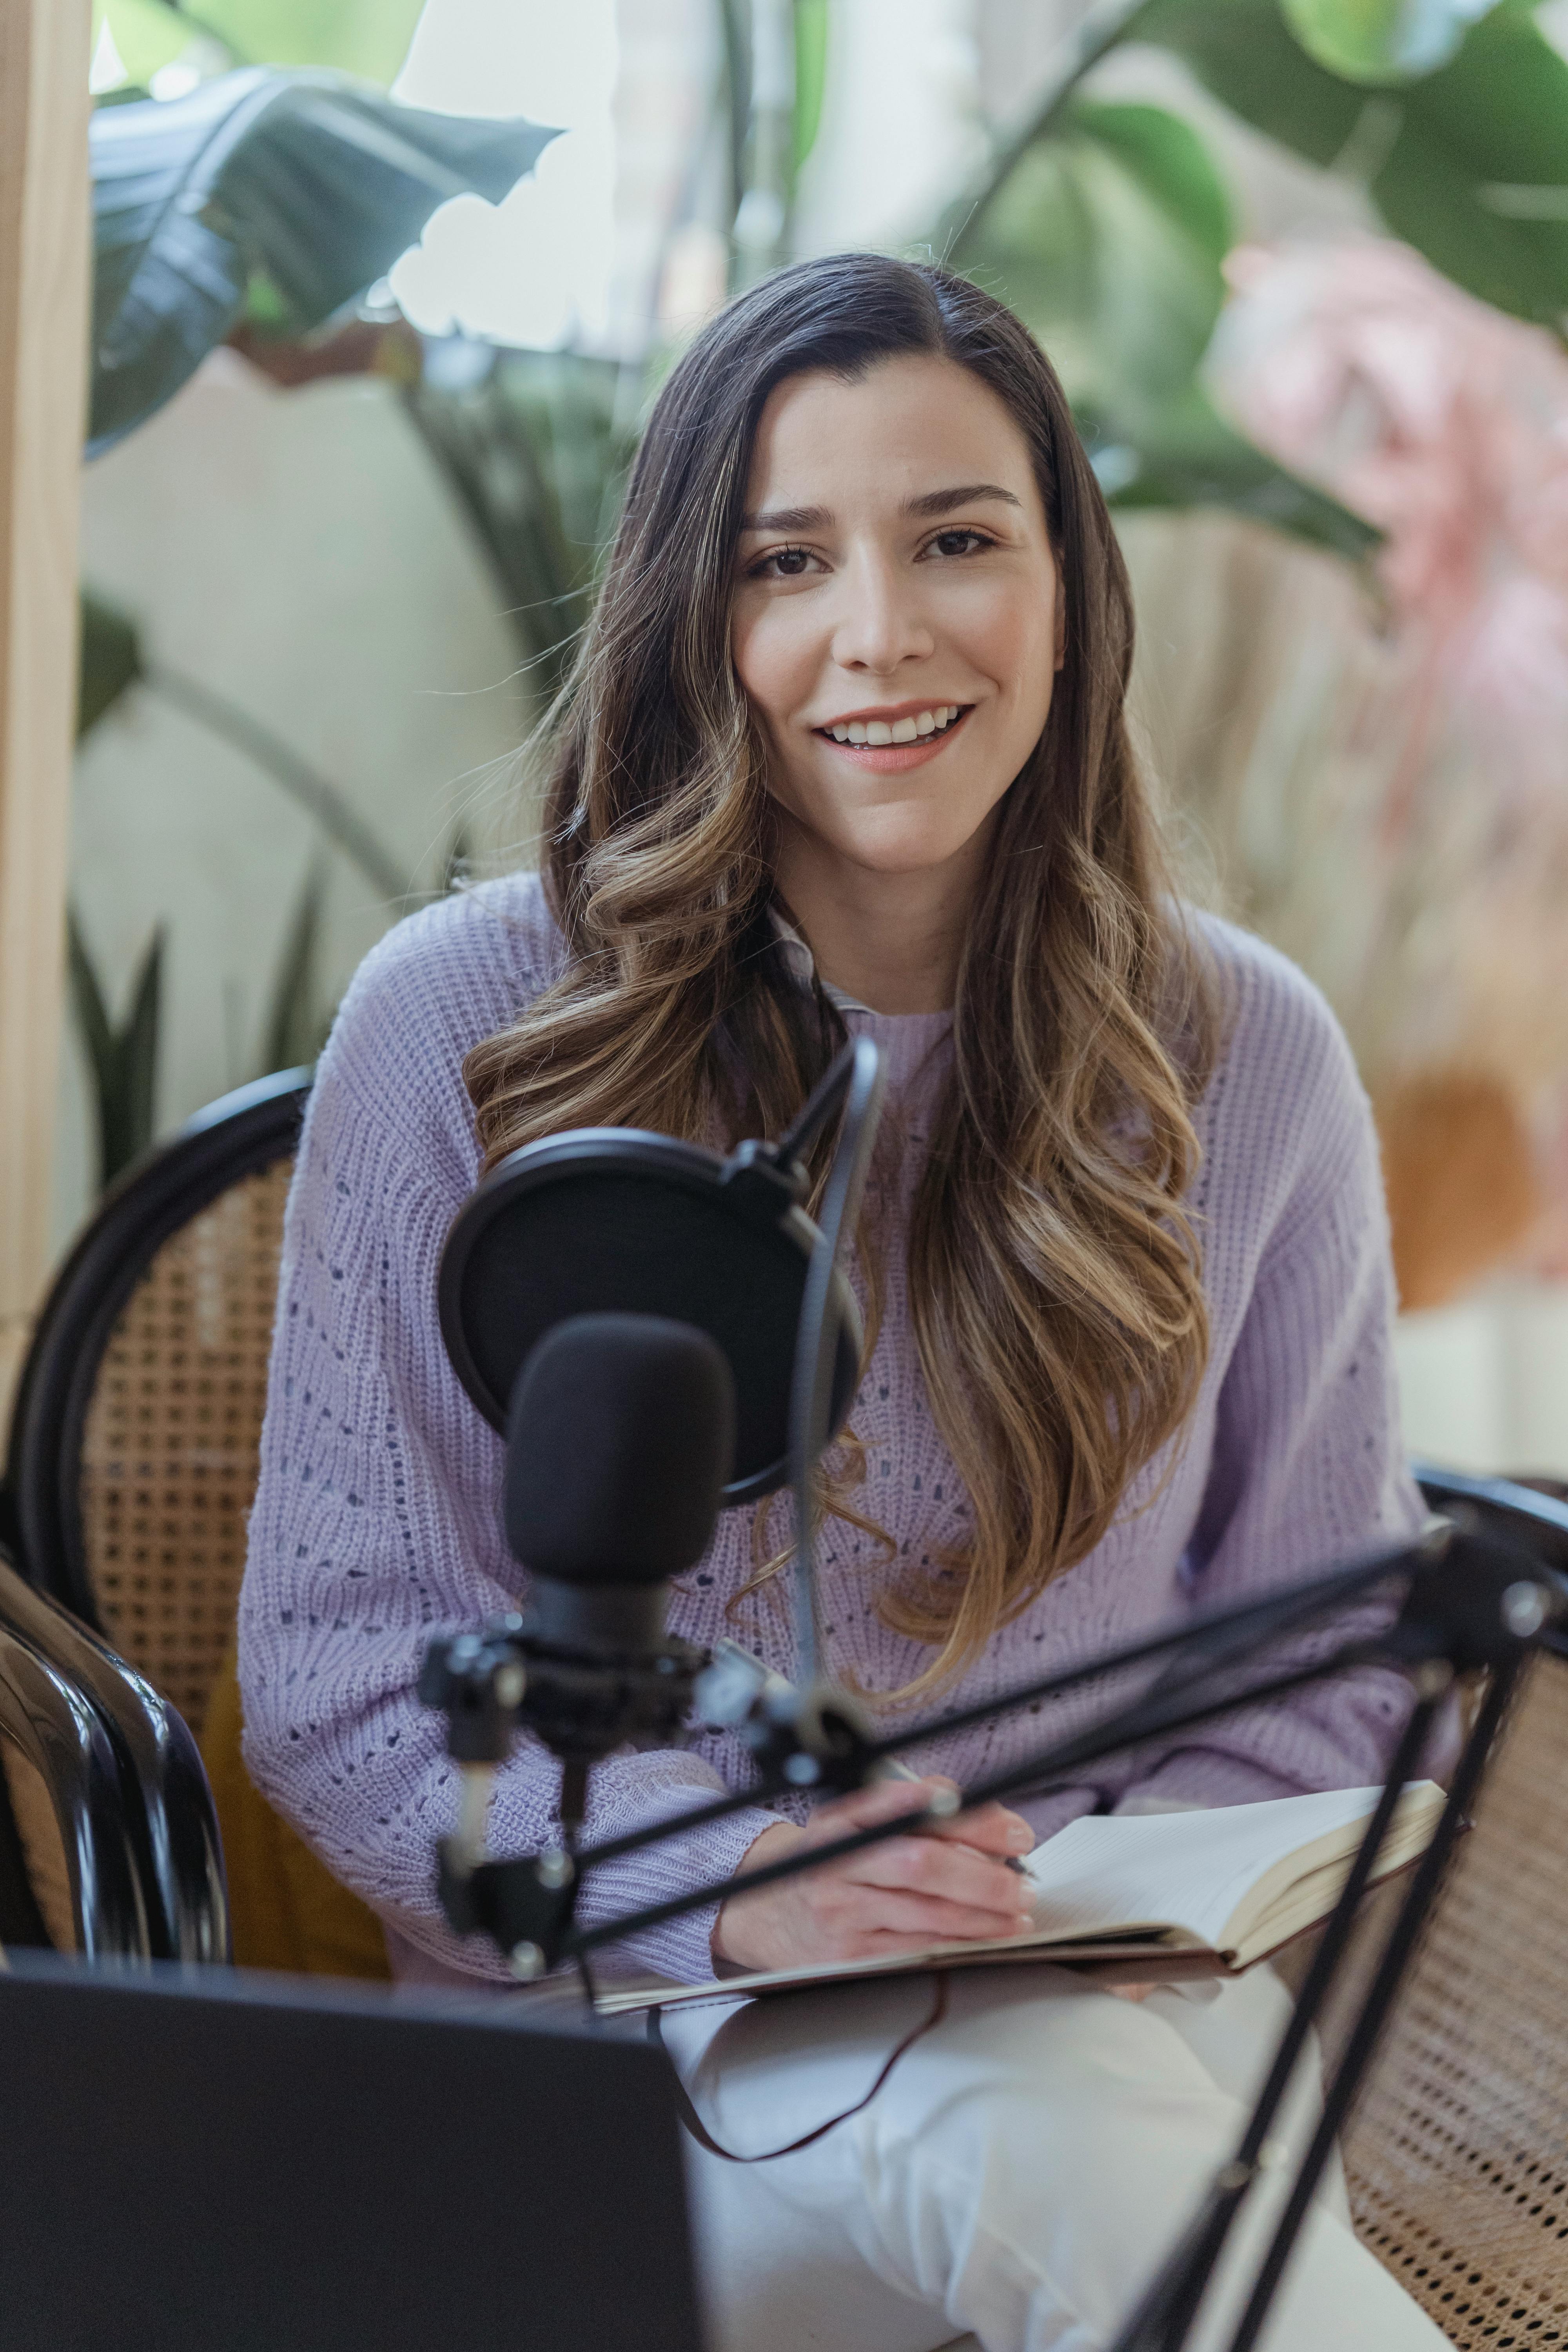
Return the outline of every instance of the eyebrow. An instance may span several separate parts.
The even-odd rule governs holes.
[[[1020,509],[1023,502],[1004,486],[979,482],[925,493],[905,501],[904,513],[921,520],[936,519],[968,505],[984,501],[1000,501]],[[809,531],[830,527],[833,519],[829,511],[820,506],[771,509],[742,517],[742,530],[748,532]]]

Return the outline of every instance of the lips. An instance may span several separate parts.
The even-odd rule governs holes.
[[[902,715],[896,720],[850,719],[814,730],[821,742],[837,758],[847,760],[858,768],[883,774],[901,772],[939,756],[963,727],[975,706],[932,706],[920,712]],[[929,718],[931,723],[925,732],[921,732],[920,720]]]

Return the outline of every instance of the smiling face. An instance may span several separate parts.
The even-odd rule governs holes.
[[[736,669],[769,749],[769,788],[784,814],[786,853],[890,877],[977,864],[994,811],[1044,730],[1061,654],[1059,582],[1027,443],[1001,399],[963,367],[923,354],[884,361],[853,382],[819,371],[787,380],[768,399],[756,437],[737,567],[731,639]]]

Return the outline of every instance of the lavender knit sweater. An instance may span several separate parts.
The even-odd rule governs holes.
[[[435,1840],[455,1825],[458,1790],[439,1718],[413,1692],[426,1637],[514,1606],[527,1583],[497,1524],[501,1448],[449,1370],[437,1328],[437,1266],[446,1234],[479,1171],[461,1058],[548,983],[563,952],[535,877],[516,877],[433,905],[391,932],[356,975],[318,1071],[289,1208],[268,1402],[239,1623],[247,1764],[258,1786],[382,1916],[402,1974],[500,1973],[489,1947],[448,1934],[433,1898]],[[1245,1595],[1417,1527],[1423,1514],[1403,1463],[1390,1352],[1392,1281],[1373,1129],[1344,1042],[1323,1002],[1292,965],[1247,934],[1205,920],[1228,1000],[1228,1039],[1196,1118],[1204,1154],[1192,1204],[1201,1220],[1213,1353],[1185,1440],[1146,1467],[1105,1541],[997,1635],[951,1695],[967,1701],[1135,1634],[1187,1608]],[[852,1421],[868,1451],[867,1512],[912,1560],[963,1538],[967,1496],[932,1421],[910,1332],[901,1232],[931,1108],[950,1060],[949,1016],[848,1013],[848,1025],[884,1046],[902,1140],[899,1183],[880,1209],[889,1243],[884,1322]],[[1370,1672],[1237,1717],[1137,1764],[1097,1767],[1092,1784],[1023,1805],[1042,1835],[1103,1801],[1219,1804],[1374,1780],[1407,1701],[1401,1680]],[[930,1655],[878,1620],[881,1565],[873,1544],[830,1520],[821,1549],[828,1659],[873,1691],[908,1683]],[[670,1630],[700,1644],[730,1632],[788,1672],[788,1622],[776,1589],[731,1607],[752,1566],[752,1510],[725,1513],[706,1559],[676,1587]],[[744,1769],[729,1735],[697,1738],[688,1750],[617,1756],[593,1774],[588,1840],[692,1807]],[[595,1922],[731,1872],[775,1813],[758,1808],[586,1878],[581,1915]],[[1005,1717],[913,1756],[963,1780],[994,1771],[1088,1714],[1089,1696]],[[556,1767],[527,1742],[501,1774],[491,1822],[497,1852],[531,1851],[550,1840]],[[620,1947],[628,1963],[689,1979],[710,1974],[710,1906]]]

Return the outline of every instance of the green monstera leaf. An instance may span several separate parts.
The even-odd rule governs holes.
[[[1189,125],[1162,109],[1142,105],[1098,105],[1070,97],[1049,127],[1026,144],[957,240],[959,265],[1007,299],[1038,336],[1060,373],[1110,503],[1125,508],[1223,506],[1357,560],[1378,535],[1337,502],[1281,469],[1220,420],[1196,379],[1226,294],[1222,265],[1234,237],[1229,196],[1204,142]]]
[[[424,0],[193,0],[189,6],[168,0],[99,0],[94,11],[94,44],[105,23],[131,82],[145,85],[155,72],[190,55],[216,52],[219,64],[330,68],[388,87],[405,62]]]
[[[262,283],[282,330],[304,334],[367,289],[418,236],[437,205],[470,189],[500,202],[555,133],[528,121],[470,121],[403,107],[374,90],[331,75],[253,68],[225,76],[171,103],[132,102],[98,110],[91,130],[95,231],[90,456],[106,449],[169,399],[237,320],[252,285]]]
[[[1095,105],[1078,100],[1066,110],[1058,129],[1028,146],[964,233],[953,257],[1017,310],[1048,350],[1075,405],[1130,425],[1137,415],[1168,402],[1189,382],[1211,336],[1225,293],[1221,265],[1232,238],[1229,197],[1200,138],[1176,117],[1151,105]]]
[[[1292,33],[1310,58],[1332,72],[1352,82],[1395,83],[1419,78],[1445,64],[1457,54],[1469,29],[1498,0],[1281,0],[1282,13]]]
[[[1311,162],[1361,178],[1387,226],[1456,282],[1501,310],[1558,330],[1568,314],[1568,67],[1518,0],[1504,0],[1471,26],[1448,63],[1399,86],[1375,89],[1309,57],[1275,0],[1150,0],[1132,21],[1131,35],[1179,55],[1211,92],[1245,121]]]

